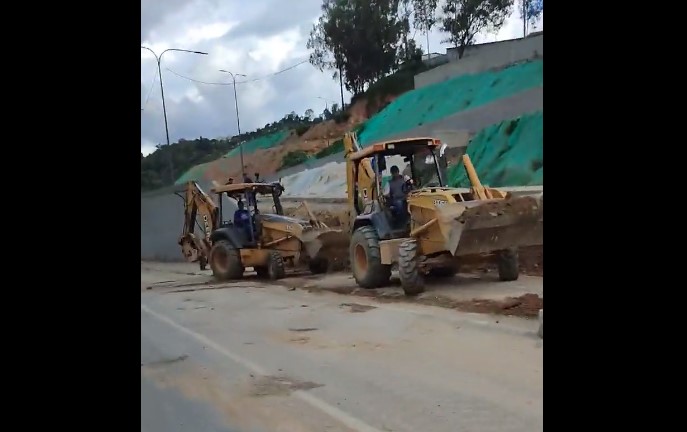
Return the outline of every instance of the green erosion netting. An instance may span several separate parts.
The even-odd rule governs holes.
[[[467,152],[483,185],[494,187],[521,186],[536,186],[543,185],[543,111],[506,121],[488,127],[479,132],[470,142],[467,148]],[[454,187],[471,187],[461,161],[448,170],[448,185]]]
[[[361,145],[366,146],[392,135],[429,123],[470,108],[474,108],[534,87],[543,86],[543,59],[514,65],[504,69],[473,75],[464,75],[405,93],[396,99],[382,111],[367,121],[364,128],[357,137]]]
[[[203,178],[204,174],[206,170],[214,161],[209,162],[193,166],[177,179],[174,184],[177,185],[183,184],[189,181],[196,181]]]
[[[240,149],[237,145],[237,147],[228,152],[224,157],[205,163],[196,165],[192,167],[176,180],[175,184],[182,184],[191,180],[198,180],[206,177],[206,172],[214,165],[218,166],[223,165],[224,159],[240,155]],[[252,153],[259,149],[266,149],[271,148],[281,143],[290,134],[290,130],[284,130],[255,139],[243,143],[243,147],[244,155]]]
[[[268,149],[277,145],[287,137],[288,137],[290,133],[289,129],[271,134],[243,143],[243,149],[244,155],[252,153],[259,149]],[[240,149],[238,146],[226,154],[225,157],[229,157],[238,156],[240,153]]]

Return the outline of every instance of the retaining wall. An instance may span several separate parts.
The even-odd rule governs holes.
[[[529,59],[543,58],[543,32],[523,38],[477,45],[466,48],[463,59],[457,59],[457,49],[447,49],[447,55],[449,62],[428,71],[416,75],[414,79],[414,85],[416,89],[447,80],[462,75],[479,73]]]

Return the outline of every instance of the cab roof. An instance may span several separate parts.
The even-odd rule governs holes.
[[[214,193],[226,193],[229,195],[238,195],[248,191],[260,194],[272,194],[273,190],[280,185],[277,183],[233,183],[235,184],[230,184],[212,187],[211,192]]]
[[[412,151],[423,146],[434,149],[440,146],[441,142],[439,139],[431,137],[413,137],[396,140],[385,141],[373,144],[359,151],[353,153],[348,157],[354,161],[370,157],[371,155],[381,154],[385,156],[391,155],[402,154]]]

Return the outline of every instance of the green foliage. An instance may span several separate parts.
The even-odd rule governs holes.
[[[375,114],[371,108],[378,107],[385,98],[389,96],[396,96],[414,89],[414,76],[429,69],[421,60],[416,58],[406,63],[396,72],[379,80],[371,85],[366,92],[360,95],[354,95],[351,100],[351,104],[362,98],[366,98],[368,113],[370,116]]]
[[[158,146],[156,151],[141,159],[141,190],[152,190],[172,184],[178,175],[186,171],[193,166],[211,161],[218,158],[236,146],[236,140],[232,139],[209,139],[201,137],[194,140],[181,140],[168,146]],[[173,168],[171,175],[169,170],[170,162],[170,156]]]
[[[308,160],[308,156],[306,152],[302,150],[296,150],[298,151],[293,151],[286,154],[283,159],[281,165],[279,169],[283,169],[301,164]]]
[[[414,15],[414,27],[419,30],[425,32],[429,32],[436,23],[436,12],[438,1],[436,0],[412,0]]]
[[[338,153],[343,151],[344,149],[343,143],[343,139],[339,139],[330,144],[328,147],[320,151],[313,156],[317,159],[321,159],[330,155]],[[364,122],[353,128],[351,132],[358,134],[363,131],[366,123]]]
[[[322,14],[310,33],[307,48],[311,50],[310,63],[322,70],[333,70],[335,79],[341,73],[346,88],[354,94],[361,94],[367,86],[381,78],[394,69],[397,62],[397,53],[399,40],[404,28],[403,21],[398,17],[399,0],[323,0]]]
[[[182,174],[199,165],[213,161],[226,155],[238,155],[238,142],[244,141],[244,152],[251,151],[251,147],[246,148],[245,143],[254,142],[263,145],[273,144],[270,140],[275,139],[280,142],[288,133],[288,129],[295,129],[302,134],[311,126],[322,121],[322,117],[316,117],[309,119],[307,115],[302,117],[293,112],[285,115],[281,120],[266,124],[264,127],[229,138],[209,139],[203,137],[193,140],[182,139],[168,146],[158,146],[156,151],[144,157],[141,153],[141,191],[153,190],[173,184]],[[170,174],[170,156],[173,170]],[[279,140],[278,133],[283,133]],[[267,140],[271,143],[264,144]]]
[[[347,122],[350,118],[350,113],[347,111],[341,111],[333,115],[333,118],[336,124],[341,124]]]
[[[511,13],[514,0],[446,0],[443,9],[444,15],[441,20],[442,24],[441,30],[450,36],[443,42],[452,42],[458,49],[458,57],[462,58],[466,48],[473,44],[477,34],[485,30],[498,31],[503,25],[506,19]]]
[[[344,150],[343,142],[342,138],[330,144],[327,148],[320,151],[313,156],[317,159],[321,159],[330,155],[338,153]]]
[[[304,134],[309,130],[311,126],[309,125],[300,125],[302,126],[298,126],[295,130],[298,136],[302,136]]]

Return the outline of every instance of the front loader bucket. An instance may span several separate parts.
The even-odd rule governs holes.
[[[438,208],[438,220],[445,239],[446,249],[456,256],[491,253],[508,248],[538,245],[543,245],[543,193],[536,196],[524,196],[493,200],[480,200],[448,204]]]
[[[310,258],[314,258],[321,254],[325,256],[332,251],[343,250],[347,252],[350,241],[350,235],[340,230],[326,229],[312,229],[302,233],[302,239],[307,253]]]

